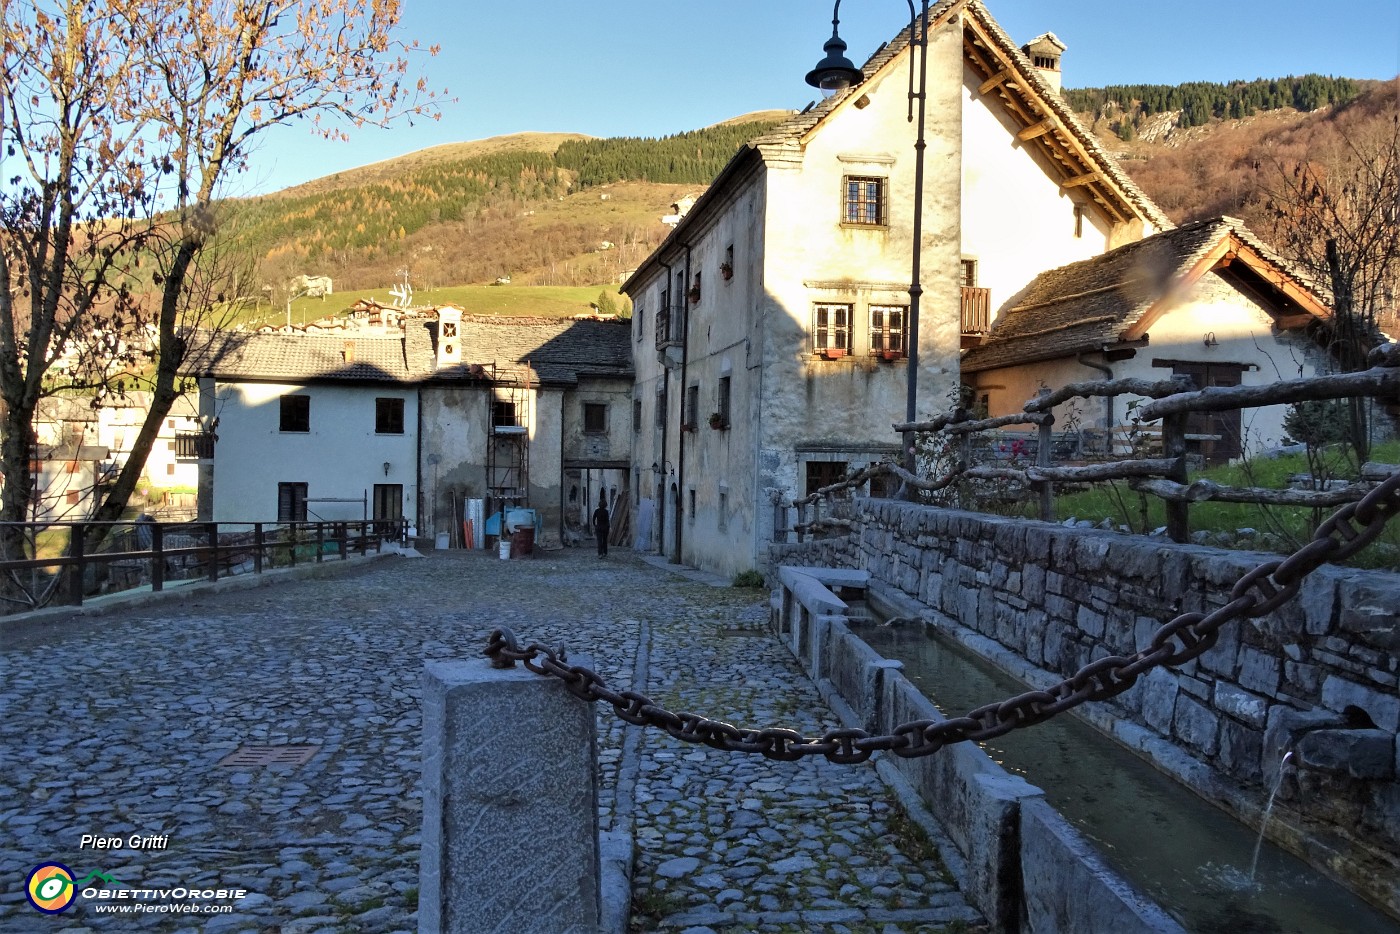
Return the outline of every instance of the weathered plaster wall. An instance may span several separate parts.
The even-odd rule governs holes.
[[[807,460],[844,461],[854,468],[899,449],[890,425],[905,418],[908,360],[880,361],[868,355],[870,304],[907,305],[912,253],[916,126],[907,121],[907,59],[899,58],[853,93],[809,140],[800,161],[770,169],[763,357],[765,406],[757,453],[759,538],[771,540],[773,515],[764,491],[771,489],[788,498],[805,495]],[[961,165],[962,26],[956,19],[930,32],[921,281],[923,288],[919,339],[918,412],[939,411],[957,382],[960,331],[959,230],[961,183],[957,172],[946,168]],[[888,178],[888,228],[842,226],[842,178],[847,175],[870,175]],[[836,361],[814,355],[811,334],[813,305],[822,301],[853,304],[853,353]],[[854,105],[862,97],[870,102],[861,109]]]
[[[325,520],[360,520],[364,514],[363,498],[369,496],[368,509],[372,516],[374,484],[401,484],[404,489],[404,516],[412,518],[417,495],[415,470],[417,403],[415,392],[394,386],[333,386],[262,383],[219,383],[214,387],[214,405],[218,415],[217,466],[212,479],[212,521],[277,521],[279,482],[307,482],[309,499],[342,498],[354,500],[347,503],[311,502],[308,511]],[[280,432],[280,396],[293,394],[310,396],[309,432]],[[375,430],[375,400],[378,396],[404,399],[404,434],[377,434]],[[382,468],[385,461],[392,465],[387,476]]]
[[[1060,174],[1033,146],[1016,139],[1021,127],[1004,107],[995,90],[979,95],[980,80],[970,68],[965,68],[962,90],[962,215],[961,248],[963,258],[977,260],[977,287],[990,288],[993,313],[1006,306],[1040,272],[1106,252],[1112,226],[1099,206],[1080,191],[1062,189],[1055,180]],[[1076,237],[1075,206],[1083,207],[1082,236]]]
[[[452,521],[452,497],[457,496],[459,513],[462,499],[481,499],[486,497],[486,444],[491,412],[490,394],[483,388],[429,386],[422,391],[422,467],[423,503],[419,526],[420,534],[431,535],[450,530]]]
[[[1220,629],[1218,642],[1201,657],[1173,669],[1156,668],[1115,699],[1080,708],[1091,721],[1150,754],[1157,746],[1185,756],[1156,756],[1158,765],[1185,776],[1196,790],[1252,823],[1279,774],[1284,751],[1294,751],[1293,764],[1284,771],[1270,836],[1400,913],[1400,756],[1395,737],[1400,728],[1399,575],[1323,567],[1306,579],[1297,598],[1255,622],[1235,621]],[[1042,687],[1067,676],[1095,658],[1145,648],[1162,624],[1183,612],[1208,612],[1230,601],[1230,590],[1243,575],[1271,556],[1163,543],[1143,538],[875,500],[860,500],[860,532],[807,545],[774,547],[771,561],[858,568],[929,607],[929,613],[993,639],[1043,672]]]

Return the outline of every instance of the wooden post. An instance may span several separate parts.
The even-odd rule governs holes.
[[[151,576],[153,592],[159,592],[163,590],[165,576],[164,539],[163,525],[159,522],[153,522],[150,527],[152,540],[151,549]]]
[[[1038,434],[1037,467],[1049,467],[1052,463],[1053,431],[1054,417],[1047,414],[1046,419],[1039,425]],[[1054,521],[1054,486],[1052,481],[1044,480],[1036,484],[1039,489],[1039,504],[1040,520],[1048,522]],[[1042,390],[1041,395],[1047,395],[1050,390]]]
[[[1187,413],[1170,414],[1163,417],[1162,440],[1164,456],[1178,460],[1166,478],[1183,485],[1189,481],[1186,463],[1186,423]],[[1189,504],[1184,501],[1165,500],[1168,536],[1176,543],[1186,543],[1189,537]]]
[[[297,558],[296,552],[298,540],[297,530],[299,524],[294,520],[289,523],[288,529],[289,535],[289,566],[295,567]]]
[[[315,560],[316,563],[322,563],[325,539],[325,523],[318,521],[315,525],[316,534],[315,539],[315,545],[316,549]]]
[[[263,566],[265,539],[263,525],[260,521],[254,524],[254,574],[261,574],[263,571]]]
[[[86,526],[83,522],[70,526],[69,556],[73,562],[67,567],[67,578],[65,582],[67,602],[72,605],[83,605],[83,583],[85,575],[85,540]]]
[[[207,572],[208,580],[213,582],[218,580],[218,571],[220,556],[217,522],[205,523],[205,530],[208,537],[208,547],[207,551],[209,567]]]

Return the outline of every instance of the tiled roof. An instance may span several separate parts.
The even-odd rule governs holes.
[[[217,335],[183,369],[193,375],[294,382],[327,380],[348,381],[405,382],[417,375],[409,370],[405,357],[405,341],[400,334],[368,337],[356,332],[354,337],[340,335],[228,332]]]
[[[1306,287],[1304,280],[1235,218],[1219,217],[1182,226],[1118,248],[1100,256],[1044,272],[1030,284],[1014,306],[999,315],[983,344],[970,350],[962,357],[961,370],[968,372],[1051,359],[1099,349],[1115,343],[1159,301],[1184,284],[1186,274],[1227,236],[1234,235],[1273,267]]]
[[[631,327],[629,321],[462,315],[461,328],[464,366],[438,372],[435,366],[437,321],[410,321],[404,333],[385,336],[260,333],[237,332],[218,335],[203,352],[181,369],[186,373],[224,378],[294,382],[309,381],[387,382],[408,383],[482,378],[484,371],[469,364],[493,364],[519,369],[528,364],[536,381],[568,385],[587,375],[630,377],[633,372],[631,356]]]

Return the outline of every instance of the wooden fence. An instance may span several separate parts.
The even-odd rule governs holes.
[[[254,522],[207,522],[165,523],[156,521],[11,523],[25,528],[32,542],[40,532],[67,531],[65,552],[59,556],[0,560],[0,572],[7,576],[15,589],[5,598],[12,608],[31,609],[54,603],[80,606],[86,597],[149,585],[153,591],[162,591],[168,582],[184,579],[218,580],[236,573],[262,574],[266,568],[323,562],[328,553],[343,560],[350,555],[381,551],[384,540],[401,541],[406,537],[406,523],[365,520],[272,523]],[[90,530],[100,524],[109,528],[102,550],[87,554],[84,545]]]
[[[1400,466],[1363,464],[1360,480],[1340,489],[1317,490],[1226,487],[1207,480],[1189,481],[1187,420],[1190,414],[1368,396],[1393,407],[1400,398],[1400,351],[1388,349],[1373,355],[1371,368],[1360,372],[1281,381],[1262,386],[1196,388],[1188,378],[1163,380],[1119,379],[1075,383],[1054,391],[1044,390],[1015,414],[978,419],[963,407],[929,421],[894,424],[892,429],[938,439],[958,451],[950,468],[934,478],[917,477],[895,463],[884,463],[853,472],[847,478],[795,501],[799,541],[805,532],[853,527],[851,520],[821,514],[822,504],[852,491],[881,475],[899,477],[911,499],[915,491],[938,492],[966,480],[999,481],[1037,494],[1039,518],[1054,521],[1054,485],[1126,481],[1135,490],[1160,498],[1165,503],[1167,534],[1176,542],[1188,540],[1190,504],[1207,501],[1321,508],[1356,501]],[[1130,395],[1151,400],[1137,407],[1133,430],[1160,438],[1160,456],[1113,458],[1115,444],[1107,441],[1104,462],[1053,464],[1056,451],[1084,453],[1083,433],[1055,433],[1053,408],[1074,399]],[[974,437],[987,438],[1012,426],[1034,426],[1035,443],[1025,445],[1035,464],[1023,467],[978,464],[973,455]],[[1149,424],[1161,420],[1160,429]]]

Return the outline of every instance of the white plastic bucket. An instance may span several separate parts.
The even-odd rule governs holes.
[[[435,548],[439,550],[444,550],[449,548],[449,539],[450,537],[448,532],[437,532],[435,540]]]
[[[510,558],[511,544],[509,540],[502,540],[499,544],[499,557],[503,560],[507,560]]]

